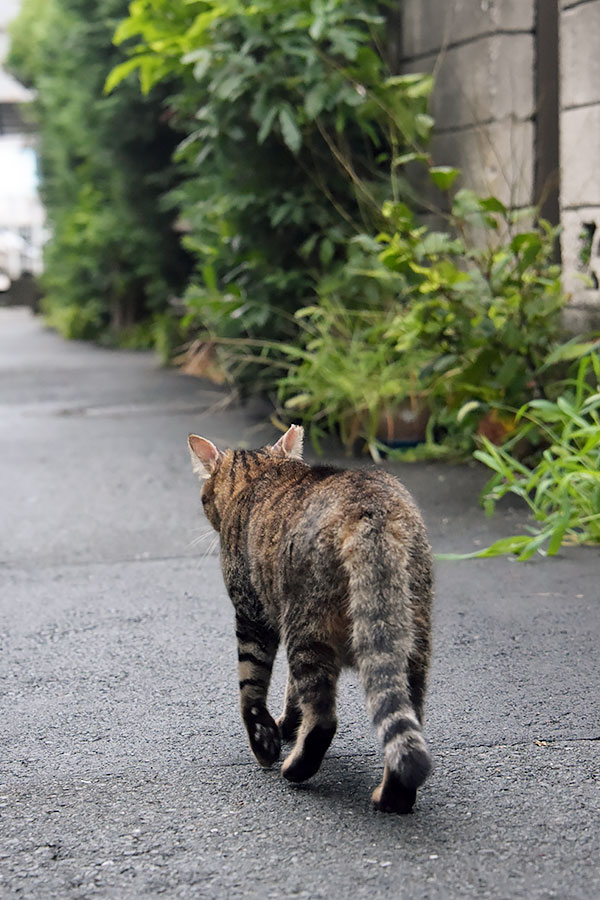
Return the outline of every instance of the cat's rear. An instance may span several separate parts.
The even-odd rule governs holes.
[[[417,788],[423,784],[431,769],[431,759],[422,734],[423,708],[430,654],[430,626],[432,591],[432,571],[431,554],[421,517],[408,495],[389,477],[377,493],[381,504],[365,503],[360,518],[344,539],[341,551],[349,582],[349,604],[352,622],[352,644],[361,682],[365,691],[368,711],[384,749],[385,761],[384,777],[372,799],[379,809],[408,812],[414,804]]]
[[[236,611],[242,713],[253,751],[262,765],[270,765],[278,757],[280,739],[296,741],[281,770],[290,781],[304,781],[317,771],[336,730],[336,682],[343,665],[356,665],[366,696],[368,709],[385,752],[384,777],[372,797],[377,809],[407,813],[413,806],[417,790],[430,772],[431,760],[422,733],[423,707],[429,661],[432,572],[431,554],[422,519],[409,494],[396,479],[380,470],[370,472],[309,467],[298,460],[298,436],[302,430],[293,427],[277,444],[259,451],[218,451],[208,442],[191,445],[193,461],[201,461],[209,477],[202,495],[208,518],[221,534],[221,551],[225,580]],[[277,725],[265,708],[272,663],[280,639],[286,646],[289,668],[285,707]]]
[[[273,507],[270,491],[255,493],[249,531],[249,546],[261,563],[261,587],[267,604],[273,592],[277,597],[283,623],[294,622],[294,633],[284,637],[293,670],[295,647],[305,642],[300,633],[313,631],[320,641],[333,649],[338,664],[356,666],[366,695],[367,707],[385,754],[385,776],[372,798],[377,808],[405,812],[413,807],[417,790],[431,770],[431,761],[422,733],[423,707],[430,653],[430,626],[432,595],[432,560],[424,524],[412,498],[396,478],[380,470],[339,470],[319,466],[309,470],[301,462],[289,465],[290,486]],[[323,680],[323,694],[334,690],[331,677]],[[270,518],[283,516],[283,528],[279,532]],[[322,661],[316,653],[312,664],[318,671]],[[324,719],[320,725],[325,730],[332,725]],[[261,535],[253,542],[253,529]],[[315,699],[326,707],[325,697]]]

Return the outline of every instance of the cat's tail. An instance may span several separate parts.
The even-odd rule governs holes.
[[[344,540],[342,556],[349,580],[350,609],[353,627],[352,644],[361,682],[365,691],[368,710],[384,750],[388,781],[393,781],[409,794],[422,785],[431,770],[431,758],[423,736],[420,720],[421,710],[416,710],[412,700],[409,685],[410,659],[418,660],[419,653],[408,571],[410,546],[407,538],[375,517],[360,520],[354,532]]]

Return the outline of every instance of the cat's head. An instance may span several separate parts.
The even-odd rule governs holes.
[[[267,467],[276,466],[287,460],[302,460],[303,428],[293,424],[274,444],[255,451],[241,450],[220,450],[208,439],[192,434],[187,438],[193,470],[203,483],[201,497],[205,513],[212,526],[219,532],[222,515],[232,498]]]

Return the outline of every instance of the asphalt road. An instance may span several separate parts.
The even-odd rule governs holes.
[[[342,678],[338,733],[319,774],[305,786],[292,787],[275,770],[262,772],[251,758],[238,716],[232,614],[210,537],[201,513],[198,489],[190,470],[185,439],[191,429],[219,443],[255,446],[273,433],[248,411],[222,408],[223,393],[212,386],[157,367],[149,354],[119,353],[61,340],[23,310],[0,309],[0,896],[11,898],[269,898],[582,898],[600,897],[599,756],[600,559],[596,549],[567,550],[554,560],[516,564],[507,559],[438,564],[435,654],[425,728],[436,766],[411,816],[387,816],[370,810],[369,794],[380,778],[381,759],[353,676]],[[476,499],[486,475],[473,467],[393,466],[421,504],[436,551],[465,550],[522,527],[522,513],[509,507],[486,521]],[[279,661],[272,692],[275,712],[282,700],[284,671]]]

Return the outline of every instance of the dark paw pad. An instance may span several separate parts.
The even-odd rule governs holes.
[[[252,751],[262,767],[269,767],[280,757],[281,743],[278,727],[266,708],[253,706],[245,713],[244,718]]]

